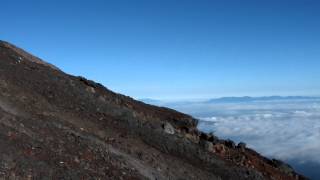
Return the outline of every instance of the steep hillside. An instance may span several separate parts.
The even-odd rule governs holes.
[[[244,142],[236,145],[231,140],[222,140],[211,134],[205,134],[196,129],[197,120],[190,116],[170,109],[148,105],[123,95],[112,92],[100,84],[81,77],[77,77],[66,74],[54,66],[6,42],[0,41],[0,178],[61,179],[198,179],[306,179],[299,175],[289,166],[279,161],[266,159],[254,151],[245,147]]]

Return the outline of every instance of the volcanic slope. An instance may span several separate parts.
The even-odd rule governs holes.
[[[126,96],[112,92],[100,84],[81,77],[76,77],[65,73],[53,65],[46,62],[7,42],[1,41],[0,46],[0,178],[31,179],[156,179],[160,180],[175,179],[213,180],[217,179],[306,179],[294,171],[290,166],[280,161],[267,159],[247,147],[242,143],[236,146],[233,141],[220,139],[213,135],[200,132],[197,128],[197,120],[190,116],[167,108],[152,106],[135,100]]]

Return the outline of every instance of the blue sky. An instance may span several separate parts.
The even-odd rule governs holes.
[[[53,0],[49,1],[37,0],[2,0],[0,8],[1,25],[0,32],[0,39],[11,42],[54,64],[68,73],[85,76],[101,83],[115,91],[138,98],[177,99],[190,99],[229,96],[308,95],[320,95],[320,3],[316,0],[270,0],[266,1],[232,0],[227,1],[203,0],[85,0]]]

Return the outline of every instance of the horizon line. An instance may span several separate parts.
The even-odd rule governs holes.
[[[247,96],[221,96],[217,97],[199,98],[154,98],[150,97],[134,98],[135,100],[142,101],[146,100],[153,101],[199,101],[212,100],[216,100],[226,98],[268,98],[272,97],[285,98],[320,98],[320,95],[279,95],[261,96],[249,96],[245,95]]]

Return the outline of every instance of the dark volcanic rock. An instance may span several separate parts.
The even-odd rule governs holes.
[[[305,179],[303,177],[290,170],[283,165],[267,159],[252,150],[240,151],[246,147],[235,148],[234,142],[220,140],[212,134],[207,134],[197,130],[197,120],[188,115],[166,108],[162,108],[142,103],[129,97],[112,92],[100,84],[81,77],[77,77],[66,74],[54,66],[6,42],[0,41],[0,179],[128,179],[224,179]]]
[[[288,174],[294,173],[294,172],[293,168],[289,165],[279,160],[273,159],[272,158],[272,162],[274,166],[278,168],[282,171]]]
[[[238,148],[243,152],[244,152],[246,148],[246,144],[242,142],[240,142],[239,144],[238,142],[237,148]]]
[[[226,140],[224,143],[227,147],[232,148],[236,148],[236,147],[235,143],[231,140]]]

